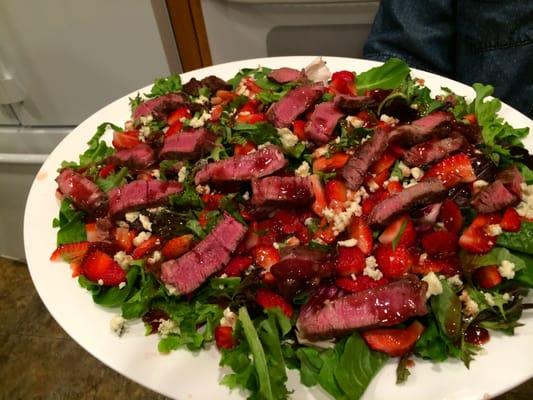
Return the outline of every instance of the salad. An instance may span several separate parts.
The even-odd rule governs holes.
[[[287,369],[298,369],[303,386],[320,386],[335,399],[359,399],[384,364],[393,357],[397,362],[397,384],[408,379],[418,358],[441,362],[450,359],[461,359],[467,368],[494,330],[513,335],[523,311],[533,306],[524,302],[533,281],[533,176],[531,156],[521,143],[529,129],[515,129],[497,115],[501,105],[490,85],[474,84],[476,98],[471,102],[445,88],[436,96],[397,58],[364,72],[330,71],[320,58],[303,69],[260,67],[240,70],[229,82],[214,76],[182,82],[178,75],[156,80],[150,91],[130,99],[131,117],[121,126],[104,121],[76,161],[63,161],[56,179],[61,210],[52,224],[59,229],[51,260],[68,262],[80,286],[90,292],[96,304],[121,310],[109,323],[114,334],[126,335],[130,321],[143,319],[147,335],[159,335],[159,351],[164,354],[180,348],[198,352],[214,343],[221,352],[220,366],[228,370],[220,384],[245,390],[250,399],[288,399]],[[102,139],[108,128],[114,132],[111,144]]]

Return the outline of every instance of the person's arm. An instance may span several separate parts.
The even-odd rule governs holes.
[[[455,0],[382,0],[369,37],[364,47],[364,58],[383,61],[391,57],[398,57],[403,59],[412,66],[418,68],[448,76],[454,76],[455,72]]]

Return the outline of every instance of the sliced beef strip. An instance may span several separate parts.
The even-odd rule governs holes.
[[[291,90],[282,98],[277,102],[273,103],[268,110],[266,114],[269,121],[278,128],[289,127],[296,118],[304,112],[321,98],[325,90],[323,85],[319,84],[314,84],[312,85],[302,86]]]
[[[405,189],[398,193],[392,195],[376,205],[372,210],[368,217],[369,224],[376,226],[385,224],[393,217],[402,212],[409,210],[414,206],[429,203],[439,199],[447,193],[446,187],[436,178],[432,178],[418,183]]]
[[[244,181],[269,175],[281,169],[287,165],[287,161],[279,147],[272,145],[268,145],[254,152],[243,155],[239,155],[220,161],[207,164],[195,174],[195,184],[202,184],[211,181],[215,182],[234,181]]]
[[[354,155],[352,155],[342,170],[342,176],[346,179],[348,188],[354,191],[358,190],[363,182],[369,168],[375,162],[383,155],[388,145],[388,136],[386,132],[376,131],[372,137],[356,149]]]
[[[211,94],[211,95],[215,95],[218,90],[226,90],[228,91],[232,89],[232,86],[222,79],[216,76],[212,75],[209,76],[204,78],[201,81],[202,86],[206,87],[210,90]]]
[[[206,238],[199,243],[190,251],[181,257],[177,259],[164,262],[161,267],[161,279],[166,283],[175,287],[180,294],[188,294],[195,290],[212,275],[222,269],[229,261],[232,253],[244,236],[247,229],[228,214],[224,214],[222,219]]]
[[[119,216],[129,211],[141,208],[163,204],[170,195],[180,193],[183,189],[182,184],[177,182],[169,181],[152,180],[148,181],[141,180],[137,180],[119,187],[112,189],[109,193],[109,211],[111,216]]]
[[[442,139],[433,139],[429,141],[421,143],[412,147],[404,153],[403,158],[404,162],[410,167],[423,166],[439,161],[449,155],[463,148],[468,145],[467,139],[460,135],[456,135]]]
[[[293,246],[291,247],[285,247],[280,250],[281,259],[278,263],[271,267],[270,272],[279,280],[285,280],[289,279],[298,280],[307,280],[315,278],[323,278],[332,275],[334,264],[326,265],[324,262],[328,255],[322,251],[310,248],[306,246]]]
[[[272,70],[268,75],[269,79],[281,84],[283,84],[291,82],[295,82],[306,79],[305,71],[285,67]]]
[[[497,180],[488,186],[481,189],[476,195],[472,201],[472,205],[479,213],[492,213],[517,204],[519,202],[519,198],[509,191],[505,186],[501,180]]]
[[[150,145],[142,143],[133,148],[120,150],[115,153],[110,157],[110,161],[118,165],[126,166],[131,169],[143,169],[147,168],[155,163],[155,155],[154,151]]]
[[[314,301],[303,306],[296,325],[301,335],[310,340],[325,339],[344,335],[358,329],[385,326],[393,326],[415,316],[421,316],[427,314],[426,298],[427,284],[412,276],[386,285],[331,300],[319,307]]]
[[[285,177],[274,176],[252,180],[252,192],[253,190],[252,204],[259,205],[274,203],[278,203],[307,204],[313,200],[313,195],[310,181],[308,177],[297,177],[293,176]]]
[[[347,114],[352,115],[356,114],[363,109],[369,108],[378,104],[375,99],[371,97],[367,96],[357,96],[341,95],[337,95],[334,100],[334,103],[337,109]]]
[[[216,135],[204,128],[200,128],[190,131],[185,131],[165,138],[164,141],[163,146],[159,154],[159,159],[170,159],[174,158],[191,159],[196,159],[201,157],[213,149],[214,145],[215,145]]]
[[[66,197],[71,200],[76,207],[82,210],[92,213],[96,213],[105,208],[107,198],[103,191],[92,181],[71,169],[67,168],[67,169],[62,170],[56,180],[60,192]]]
[[[307,135],[313,142],[321,144],[328,142],[340,118],[344,117],[344,113],[337,110],[335,106],[332,102],[324,102],[315,106],[315,107],[308,121],[305,126],[305,131]]]
[[[154,119],[165,121],[171,112],[175,111],[180,106],[186,102],[185,98],[182,94],[176,93],[170,93],[146,101],[138,105],[133,114],[133,119],[137,120],[142,116],[152,115]]]
[[[508,190],[516,196],[520,198],[522,197],[522,191],[521,186],[524,181],[522,175],[516,167],[517,166],[513,166],[508,168],[503,171],[499,172],[496,177],[497,179],[502,181],[502,182]]]
[[[389,133],[390,140],[405,145],[414,145],[432,138],[434,129],[438,127],[441,124],[452,119],[452,116],[448,113],[440,111],[436,111],[422,118],[418,119],[407,125],[401,125]]]
[[[199,89],[203,86],[202,83],[195,78],[193,76],[187,83],[183,85],[182,90],[182,91],[191,96],[195,97],[199,96]]]

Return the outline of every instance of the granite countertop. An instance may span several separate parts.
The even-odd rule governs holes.
[[[64,332],[47,311],[36,292],[25,264],[0,258],[0,400],[45,399],[64,400],[68,399],[85,400],[107,399],[120,400],[154,399],[161,400],[167,399],[127,379],[104,365],[85,351]],[[511,391],[497,398],[497,400],[531,400],[533,396],[533,378],[527,382]]]

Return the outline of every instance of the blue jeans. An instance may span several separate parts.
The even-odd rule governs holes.
[[[376,60],[385,60],[392,56],[402,58],[412,66],[449,77],[470,85],[476,82],[492,84],[495,88],[495,95],[533,119],[533,0],[382,0],[370,34],[364,48],[364,57]]]

